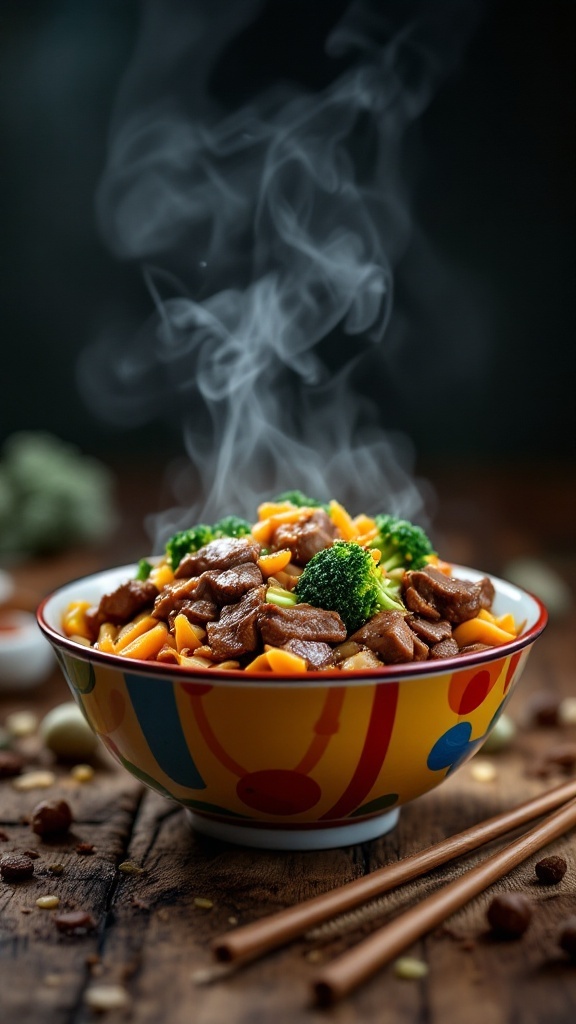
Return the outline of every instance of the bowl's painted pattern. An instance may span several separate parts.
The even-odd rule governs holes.
[[[193,676],[139,673],[137,663],[126,666],[77,657],[63,646],[55,649],[72,692],[90,723],[115,758],[142,782],[200,814],[222,822],[288,829],[325,828],[365,820],[401,805],[434,787],[478,750],[509,698],[520,676],[531,647],[485,662],[450,667],[450,671],[411,675],[395,681],[378,678],[311,679],[304,684],[273,679],[275,683],[210,680],[210,673]]]

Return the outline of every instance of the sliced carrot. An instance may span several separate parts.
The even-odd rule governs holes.
[[[133,640],[120,653],[125,657],[144,660],[154,659],[160,650],[166,642],[167,636],[167,627],[163,622],[159,622],[155,626]]]
[[[246,673],[257,672],[271,672],[271,667],[268,658],[268,654],[266,653],[261,654],[256,657],[246,666],[244,670]]]
[[[62,619],[62,627],[67,636],[78,635],[89,638],[90,634],[86,621],[86,612],[92,606],[90,602],[86,601],[77,601],[71,603],[68,607]]]
[[[483,619],[492,623],[496,623],[496,618],[489,610],[482,608],[478,613],[478,618]]]
[[[353,521],[359,535],[367,533],[373,533],[374,535],[378,532],[376,524],[374,519],[364,514],[360,514],[353,518]]]
[[[496,618],[496,624],[503,630],[517,635],[518,631],[514,617],[512,613],[508,612]]]
[[[263,519],[252,526],[252,536],[260,543],[264,546],[268,544],[277,528],[282,525],[307,519],[315,510],[310,508],[302,507],[288,506],[287,510],[272,514]]]
[[[161,662],[169,662],[177,664],[180,664],[181,658],[179,651],[175,650],[169,643],[165,643],[160,649],[155,659]]]
[[[158,624],[158,620],[150,615],[140,616],[131,623],[121,629],[116,638],[115,645],[115,649],[117,653],[123,653],[126,647],[139,637],[150,630]]]
[[[498,646],[511,641],[515,639],[515,635],[500,628],[495,624],[482,617],[478,616],[459,624],[453,631],[453,636],[460,647],[475,643],[481,643],[493,646]]]
[[[99,637],[94,646],[98,650],[107,653],[116,653],[114,643],[110,636],[104,635],[101,640]]]
[[[355,541],[359,534],[358,528],[345,508],[336,500],[332,499],[329,504],[329,513],[332,520],[344,539],[349,541],[351,540]]]
[[[438,555],[434,553],[427,556],[426,559],[427,563],[435,567],[446,576],[452,576],[452,566],[451,564],[440,559]]]
[[[265,651],[271,670],[276,673],[301,674],[307,671],[307,664],[305,659],[295,653],[272,646],[267,646]]]
[[[193,626],[184,614],[180,613],[174,617],[174,636],[177,650],[181,652],[185,647],[192,651],[201,646],[201,639],[196,632]]]
[[[282,502],[264,502],[258,506],[258,519],[263,520],[269,518],[270,516],[294,510],[295,506],[291,503],[287,501]]]
[[[167,562],[162,562],[151,570],[149,577],[149,580],[160,590],[165,586],[173,582],[174,580],[174,574],[173,570]]]
[[[259,558],[257,563],[264,577],[268,577],[274,575],[278,572],[282,571],[289,562],[292,556],[291,550],[286,548],[264,555]]]

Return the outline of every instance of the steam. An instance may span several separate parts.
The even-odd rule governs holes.
[[[88,404],[119,427],[136,427],[160,416],[176,419],[182,426],[186,459],[169,467],[169,482],[177,505],[154,522],[157,544],[174,528],[234,511],[252,518],[256,503],[277,491],[297,487],[321,499],[336,495],[355,511],[389,510],[422,521],[427,494],[413,476],[414,454],[408,439],[384,430],[379,403],[366,399],[358,382],[367,364],[381,365],[393,303],[393,269],[407,249],[413,232],[403,164],[406,130],[425,108],[442,78],[452,70],[475,23],[477,5],[466,1],[333,4],[342,15],[325,37],[326,83],[314,89],[284,76],[265,84],[239,104],[218,95],[217,81],[236,39],[247,36],[266,10],[265,3],[228,0],[224,14],[212,1],[171,0],[144,4],[140,40],[123,86],[112,126],[109,156],[96,201],[103,235],[117,257],[141,264],[156,312],[135,338],[120,340],[112,331],[83,353],[78,369],[81,388]]]

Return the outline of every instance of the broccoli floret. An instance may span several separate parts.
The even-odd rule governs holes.
[[[388,573],[398,571],[400,576],[407,570],[418,569],[426,564],[430,555],[434,554],[433,546],[422,528],[406,520],[388,514],[379,514],[374,517],[379,533],[370,546],[380,549],[381,555],[381,566]]]
[[[149,577],[153,567],[151,563],[147,559],[143,558],[138,561],[138,567],[135,578],[136,580],[143,581],[147,580]]]
[[[368,550],[352,541],[335,541],[331,546],[320,551],[308,562],[297,582],[295,590],[299,602],[305,602],[318,607],[338,612],[346,626],[348,633],[353,633],[375,614],[382,609],[406,610],[399,598],[389,591],[381,570]]]
[[[172,569],[176,569],[185,555],[196,551],[214,539],[212,527],[206,524],[198,524],[193,527],[186,530],[176,532],[173,536],[168,539],[165,547],[168,562]]]
[[[316,499],[308,497],[301,491],[296,489],[296,490],[285,491],[278,495],[273,500],[276,502],[288,502],[297,507],[324,507],[323,504]]]
[[[240,537],[245,536],[251,533],[251,524],[246,520],[240,517],[233,515],[222,517],[212,528],[213,537]]]

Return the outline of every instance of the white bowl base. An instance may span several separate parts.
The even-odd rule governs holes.
[[[193,829],[205,835],[233,844],[264,849],[291,850],[308,851],[343,847],[376,839],[390,831],[396,826],[399,818],[399,807],[386,813],[360,822],[348,825],[322,829],[293,829],[258,828],[221,822],[187,810],[188,821]]]

